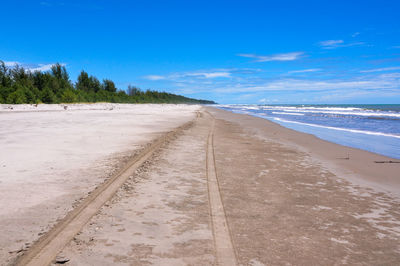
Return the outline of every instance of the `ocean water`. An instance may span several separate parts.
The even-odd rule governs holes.
[[[272,121],[288,128],[307,133],[312,134],[322,139],[347,146],[361,149],[384,155],[393,158],[400,159],[400,104],[394,104],[392,105],[217,105],[218,108],[238,113],[247,114],[263,118]]]

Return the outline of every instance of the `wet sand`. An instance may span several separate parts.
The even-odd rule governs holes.
[[[261,263],[267,265],[343,265],[396,265],[400,260],[400,210],[398,173],[400,169],[398,164],[375,165],[374,160],[388,159],[368,152],[349,148],[323,141],[312,136],[287,129],[259,118],[233,114],[217,110],[210,110],[218,119],[215,137],[215,153],[217,169],[226,212],[239,260],[243,265]],[[351,154],[349,160],[336,159],[347,153]]]
[[[219,118],[237,124],[248,134],[262,140],[277,142],[291,149],[301,151],[305,153],[318,163],[322,164],[326,168],[335,173],[341,177],[358,184],[373,187],[374,189],[392,193],[396,196],[400,197],[400,177],[399,173],[400,167],[400,163],[377,163],[375,162],[400,161],[392,158],[366,151],[337,144],[320,139],[313,135],[300,132],[286,128],[268,120],[248,115],[238,114],[233,113],[214,108],[208,108],[210,112]]]
[[[205,107],[192,126],[164,145],[161,149],[130,177],[109,202],[104,205],[99,211],[58,255],[69,260],[68,265],[213,265],[222,261],[215,243],[221,243],[221,233],[214,223],[217,218],[226,222],[229,236],[222,234],[230,242],[236,262],[240,265],[396,265],[400,259],[400,183],[398,178],[399,164],[378,164],[373,161],[394,160],[379,155],[326,142],[310,135],[293,131],[263,119]],[[210,131],[213,137],[212,149],[218,188],[218,195],[221,199],[223,211],[215,214],[212,209],[213,197],[210,197],[209,158],[209,147]]]

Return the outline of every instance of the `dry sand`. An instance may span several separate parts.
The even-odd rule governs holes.
[[[20,105],[14,106],[0,105],[0,239],[0,260],[3,264],[28,246],[59,219],[72,209],[74,202],[80,199],[111,175],[126,159],[130,157],[141,147],[164,132],[172,129],[194,118],[199,106],[179,105],[134,105],[112,104],[75,104],[73,105]]]
[[[236,262],[240,265],[397,265],[400,260],[400,184],[398,176],[400,164],[377,164],[373,161],[391,160],[379,155],[330,143],[309,135],[287,129],[263,119],[228,112],[207,107],[193,125],[174,140],[168,143],[127,181],[115,195],[64,249],[58,256],[69,259],[68,265],[212,265],[219,261],[216,244],[221,242],[211,214],[209,182],[207,178],[207,142],[213,120],[206,111],[210,112],[215,118],[213,145],[216,173],[223,210],[224,217],[218,217],[226,221]],[[17,230],[22,223],[18,220],[9,228]],[[50,204],[47,213],[56,212]],[[92,161],[100,167],[103,161]],[[116,138],[106,142],[116,143]]]
[[[215,260],[214,256],[213,235],[210,223],[206,174],[206,141],[209,129],[209,121],[203,118],[175,140],[167,145],[145,165],[135,173],[113,198],[110,203],[103,207],[100,211],[73,241],[59,254],[60,257],[71,258],[70,265],[208,265],[212,265]]]

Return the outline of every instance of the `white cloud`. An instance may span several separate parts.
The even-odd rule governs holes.
[[[214,78],[224,77],[227,78],[231,76],[231,73],[227,72],[197,72],[192,73],[187,73],[183,76],[186,76],[203,77],[207,79]]]
[[[252,93],[270,93],[279,92],[286,93],[288,92],[293,93],[297,92],[302,93],[315,93],[319,94],[339,93],[347,94],[351,92],[370,92],[374,91],[377,95],[382,95],[390,93],[396,93],[400,96],[400,73],[391,73],[365,77],[366,76],[355,77],[347,79],[313,79],[283,78],[273,79],[258,77],[254,77],[243,80],[239,83],[233,76],[231,80],[207,83],[200,80],[193,82],[184,81],[180,83],[180,87],[197,92],[209,92],[227,94],[243,93],[247,94]]]
[[[278,102],[278,99],[273,99],[263,98],[258,101],[258,102],[262,104],[268,103],[272,103],[276,102],[274,103]]]
[[[241,92],[260,92],[283,91],[305,91],[309,92],[314,91],[331,91],[336,90],[349,91],[347,90],[358,91],[379,90],[383,92],[382,90],[396,90],[400,95],[400,73],[393,73],[390,75],[380,75],[376,77],[368,79],[336,80],[312,80],[290,79],[283,79],[268,81],[258,84],[242,84],[234,86],[227,86],[223,88],[217,88],[216,91],[225,93],[232,92],[240,93]]]
[[[351,35],[353,38],[361,34],[359,33],[361,32],[356,32]]]
[[[314,69],[310,69],[296,70],[287,72],[290,74],[295,73],[301,73],[316,72],[322,70],[317,68],[316,68]]]
[[[6,67],[15,67],[13,66],[18,65],[21,63],[14,61],[3,61]]]
[[[283,97],[288,97],[286,101],[296,101],[302,99],[295,97],[306,96],[307,100],[311,97],[327,97],[332,96],[332,102],[336,97],[339,101],[341,97],[356,97],[355,95],[374,95],[385,97],[400,96],[400,71],[394,72],[371,73],[370,75],[366,75],[358,74],[348,78],[344,78],[340,75],[341,78],[317,78],[320,76],[311,75],[306,79],[302,76],[283,76],[279,75],[275,76],[268,72],[246,70],[245,75],[238,69],[214,69],[205,71],[207,70],[189,72],[175,73],[165,76],[167,81],[171,83],[171,87],[177,88],[175,92],[189,95],[193,94],[206,93],[214,95],[217,98],[235,100],[248,95],[258,95],[253,99],[260,99],[265,98],[271,100],[269,97],[280,97],[279,94]],[[293,73],[311,73],[322,70],[317,68],[293,70]]]
[[[17,65],[23,67],[26,71],[30,71],[33,72],[38,71],[42,72],[51,70],[51,67],[56,64],[33,64],[23,63],[15,61],[4,61],[5,66],[9,67],[11,68],[16,66]],[[61,64],[59,65],[66,66],[66,64],[65,64]]]
[[[38,64],[38,66],[34,67],[26,67],[26,69],[31,71],[33,72],[38,71],[43,72],[51,70],[51,67],[55,64]],[[64,66],[65,66],[65,64],[61,64]]]
[[[198,82],[199,81],[190,80],[190,78],[199,79],[207,79],[226,78],[230,78],[232,74],[233,73],[237,73],[241,74],[246,73],[254,73],[255,71],[251,72],[250,69],[245,69],[242,71],[239,69],[215,69],[217,70],[200,71],[173,73],[169,75],[164,76],[156,75],[148,75],[143,77],[146,79],[155,81],[158,80],[168,80],[177,82],[186,79],[185,82],[194,83]]]
[[[291,52],[289,53],[285,53],[270,55],[266,55],[246,54],[238,54],[238,56],[257,59],[255,61],[255,62],[259,62],[276,61],[291,61],[299,59],[305,53],[303,52]]]
[[[145,76],[144,78],[150,80],[154,80],[154,81],[158,80],[162,80],[166,78],[164,76],[156,75],[147,75],[149,76]]]
[[[379,72],[389,71],[400,70],[400,67],[387,67],[385,68],[380,68],[374,69],[364,70],[360,71],[360,73],[364,73]]]
[[[326,41],[322,41],[319,43],[321,47],[322,46],[326,47],[331,46],[336,46],[345,42],[342,40],[328,40]]]
[[[357,46],[361,45],[365,45],[365,43],[363,42],[358,42],[346,43],[342,40],[325,40],[327,41],[322,41],[318,43],[323,49],[333,49],[343,47]]]

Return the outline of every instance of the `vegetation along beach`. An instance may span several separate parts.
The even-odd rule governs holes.
[[[239,265],[400,265],[400,21],[398,17],[400,6],[397,1],[274,1],[140,1],[44,0],[40,1],[4,1],[2,5],[4,26],[0,35],[0,265]]]

